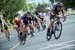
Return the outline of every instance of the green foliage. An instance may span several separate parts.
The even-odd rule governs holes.
[[[11,20],[14,16],[15,14],[16,16],[17,11],[22,10],[20,9],[25,9],[26,0],[0,0],[0,11],[4,16],[4,18],[11,18]]]
[[[37,12],[43,12],[47,6],[47,4],[45,3],[41,4],[38,4],[37,8],[36,9]]]
[[[50,3],[54,3],[54,0],[48,0],[52,2]]]
[[[75,0],[62,0],[63,3],[66,8],[75,8]]]
[[[35,9],[33,8],[36,8],[37,4],[36,6],[36,3],[30,3],[28,4],[29,10]]]

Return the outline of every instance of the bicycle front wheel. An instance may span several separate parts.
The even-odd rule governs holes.
[[[56,24],[55,22],[55,26],[54,31],[55,31],[54,35],[55,39],[59,39],[60,35],[61,37],[62,29],[62,23],[61,22],[57,22]]]
[[[47,29],[47,32],[46,37],[48,41],[51,39],[53,31],[52,33],[52,29],[50,29],[50,33]]]

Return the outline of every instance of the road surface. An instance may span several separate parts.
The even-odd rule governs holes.
[[[37,32],[36,30],[35,35],[33,38],[27,38],[26,44],[24,45],[19,45],[18,37],[17,36],[17,32],[14,30],[13,30],[9,33],[11,33],[11,40],[10,41],[6,41],[8,40],[3,36],[5,35],[0,33],[0,50],[75,50],[75,15],[69,15],[71,16],[67,16],[67,20],[64,22],[63,23],[63,30],[61,36],[57,41],[54,37],[53,35],[52,38],[50,41],[47,41],[46,36],[46,31],[47,29],[44,31]],[[47,18],[46,16],[47,21],[47,25],[48,27],[49,20],[48,16]]]

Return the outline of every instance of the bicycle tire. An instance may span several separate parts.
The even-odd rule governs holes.
[[[46,37],[48,41],[51,39],[52,35],[52,29],[51,32],[49,32],[47,31]]]
[[[24,37],[23,38],[23,42],[24,40],[23,45],[26,43],[27,34],[26,33]]]
[[[24,45],[26,41],[27,35],[28,34],[23,34],[23,32],[20,32],[21,36],[20,34],[20,40],[21,42],[19,43]]]
[[[61,29],[59,34],[60,35],[56,36],[56,32],[55,30],[54,35],[55,39],[59,39],[61,35],[62,31],[62,23],[60,22],[58,23],[61,25]],[[58,25],[58,24],[57,23],[57,25]]]

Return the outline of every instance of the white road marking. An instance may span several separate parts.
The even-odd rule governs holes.
[[[58,50],[66,48],[73,46],[75,46],[74,44],[70,45],[69,45],[62,47],[55,49],[53,50]]]
[[[16,45],[9,49],[10,50],[12,50],[18,46],[19,46],[20,43],[17,43]]]
[[[69,40],[71,41],[67,41],[62,43],[51,45],[49,45],[49,46],[38,49],[36,50],[42,50],[52,47],[59,46],[63,44],[75,41],[75,40]]]
[[[28,40],[32,37],[30,35],[29,35],[26,40]]]
[[[20,43],[17,43],[16,45],[9,49],[10,50],[12,50],[19,46]],[[31,36],[28,36],[26,40],[29,40]]]

